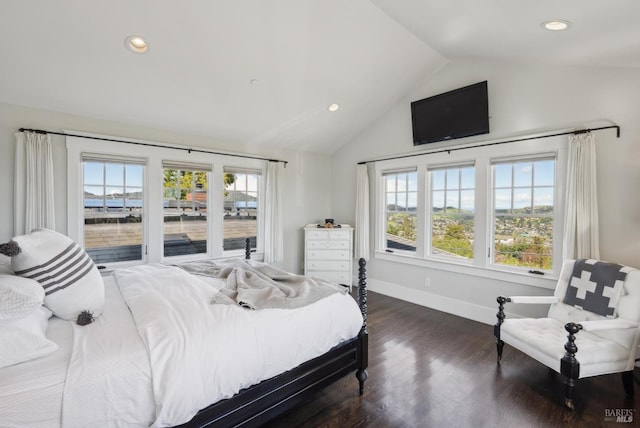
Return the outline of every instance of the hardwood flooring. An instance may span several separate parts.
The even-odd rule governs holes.
[[[572,413],[563,407],[563,386],[561,376],[506,344],[501,365],[496,365],[496,353],[492,327],[469,320],[370,292],[368,301],[369,317],[369,375],[363,396],[358,396],[358,383],[354,375],[347,376],[316,395],[314,399],[269,423],[267,427],[457,427],[563,427],[640,426],[640,385],[636,384],[637,397],[626,397],[620,375],[609,375],[579,380],[575,392],[576,409]],[[634,423],[618,423],[605,421],[606,409],[633,409]]]

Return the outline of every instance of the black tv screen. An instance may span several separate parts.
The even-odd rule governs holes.
[[[487,80],[478,83],[444,93],[410,103],[411,107],[414,145],[419,145],[489,133],[488,95]]]

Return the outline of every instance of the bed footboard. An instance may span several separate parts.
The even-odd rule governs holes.
[[[335,347],[328,352],[293,369],[241,391],[232,398],[220,401],[202,410],[190,421],[181,427],[218,427],[241,426],[259,426],[313,397],[315,393],[346,375],[355,371],[359,384],[359,392],[362,396],[364,389],[364,383],[367,378],[368,354],[366,260],[359,259],[358,302],[363,318],[362,328],[356,337]],[[247,259],[250,251],[246,251]]]

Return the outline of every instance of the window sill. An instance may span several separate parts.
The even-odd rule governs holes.
[[[395,254],[391,254],[384,252],[375,252],[374,256],[376,259],[428,268],[494,280],[508,282],[554,290],[555,289],[558,278],[550,275],[542,276],[525,272],[506,271],[495,268],[481,267],[441,260],[425,259],[418,258],[414,256]]]

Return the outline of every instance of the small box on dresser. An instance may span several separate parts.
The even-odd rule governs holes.
[[[305,235],[305,257],[304,272],[306,276],[321,278],[333,281],[348,286],[351,290],[352,280],[352,271],[353,267],[352,258],[352,243],[353,229],[351,226],[344,224],[339,227],[328,228],[318,227],[318,224],[310,224],[304,227]]]

